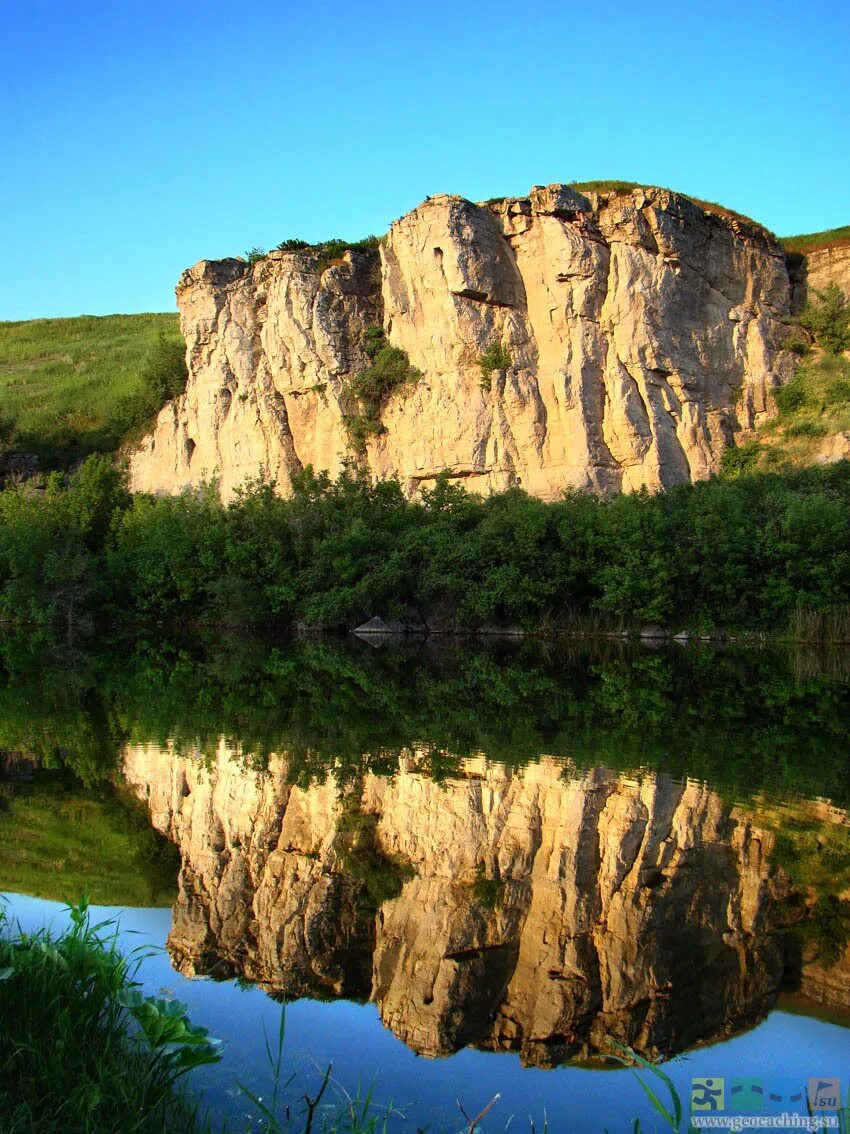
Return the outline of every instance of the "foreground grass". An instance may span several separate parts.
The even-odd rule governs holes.
[[[34,935],[14,934],[0,923],[0,1110],[4,1134],[166,1134],[171,1131],[198,1134],[209,1129],[177,1086],[183,1073],[218,1057],[213,1042],[186,1021],[183,1005],[143,998],[133,986],[133,964],[121,956],[107,926],[91,927],[84,902],[72,910],[72,927],[58,939],[44,930]]]
[[[220,1043],[186,1018],[184,1004],[143,995],[134,979],[139,957],[124,958],[118,950],[115,923],[91,926],[86,899],[70,908],[71,928],[57,936],[44,929],[31,935],[14,931],[0,911],[0,1126],[6,1134],[213,1134],[210,1121],[181,1086],[182,1077],[200,1066],[218,1061]],[[216,1134],[380,1134],[389,1130],[391,1120],[402,1113],[373,1103],[371,1092],[350,1094],[333,1082],[329,1066],[316,1096],[302,1095],[296,1115],[282,1097],[292,1080],[283,1078],[283,1012],[276,1053],[266,1044],[275,1080],[272,1094],[266,1101],[242,1087],[243,1096],[255,1106],[256,1118],[235,1126],[215,1125]]]
[[[36,320],[0,323],[0,399],[2,422],[10,448],[38,454],[43,467],[64,467],[93,452],[117,450],[125,430],[120,419],[122,400],[136,392],[143,363],[161,335],[179,339],[178,314],[166,313]]]
[[[0,783],[0,890],[26,893],[43,899],[70,902],[86,891],[100,905],[145,906],[169,906],[176,896],[177,855],[174,847],[151,829],[150,824],[129,800],[124,802],[110,785],[89,788],[52,777],[46,781],[11,785]]]

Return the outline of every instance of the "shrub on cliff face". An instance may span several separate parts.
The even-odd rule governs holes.
[[[831,353],[839,353],[850,348],[850,308],[846,298],[836,282],[832,282],[822,291],[815,291],[818,303],[809,302],[800,318],[801,324],[813,333],[818,344]]]
[[[355,375],[345,384],[344,392],[357,399],[360,412],[345,419],[352,448],[358,453],[365,452],[366,441],[369,435],[378,435],[385,431],[380,419],[380,412],[383,404],[392,393],[409,383],[413,383],[421,376],[419,371],[412,366],[405,351],[388,343],[382,329],[377,326],[369,326],[364,333],[363,350],[371,360],[370,365]]]
[[[480,386],[484,391],[489,391],[491,387],[492,372],[508,370],[512,364],[512,359],[506,347],[499,343],[494,342],[488,346],[478,361],[481,372]]]

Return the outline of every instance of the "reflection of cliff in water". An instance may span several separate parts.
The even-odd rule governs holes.
[[[631,780],[600,768],[579,774],[548,758],[519,771],[468,759],[457,776],[437,783],[420,769],[415,753],[402,753],[395,777],[364,774],[354,786],[338,789],[332,780],[305,790],[287,782],[286,760],[273,757],[266,773],[251,772],[223,746],[208,764],[150,746],[127,750],[125,776],[149,805],[154,825],[179,844],[183,862],[169,948],[180,970],[223,976],[241,974],[277,993],[372,998],[386,1025],[417,1052],[438,1056],[470,1043],[483,1048],[518,1048],[534,1064],[594,1054],[609,1035],[647,1053],[672,1053],[754,1023],[769,1009],[784,969],[777,906],[783,885],[766,861],[772,837],[732,811],[706,786],[648,774]]]

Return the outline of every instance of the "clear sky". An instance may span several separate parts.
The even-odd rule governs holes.
[[[229,0],[0,0],[0,319],[174,309],[173,287],[181,270],[199,259],[236,255],[295,236],[310,240],[379,233],[428,194],[453,191],[473,199],[526,192],[532,184],[612,177],[663,185],[729,205],[784,235],[850,224],[850,6],[843,0],[693,2],[466,2]]]

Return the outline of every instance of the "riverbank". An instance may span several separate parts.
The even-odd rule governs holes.
[[[576,492],[548,504],[515,489],[484,499],[444,479],[412,504],[395,481],[375,483],[351,469],[334,481],[305,469],[287,500],[276,496],[270,483],[254,483],[224,506],[213,487],[179,496],[132,496],[122,473],[107,457],[94,456],[69,477],[30,481],[0,492],[0,619],[72,628],[101,619],[123,627],[145,623],[296,627],[326,631],[350,631],[377,616],[389,626],[429,633],[508,632],[546,636],[567,632],[625,632],[653,626],[673,635],[753,634],[832,642],[850,641],[850,462],[786,472],[720,478],[654,495],[644,492],[605,499]]]

